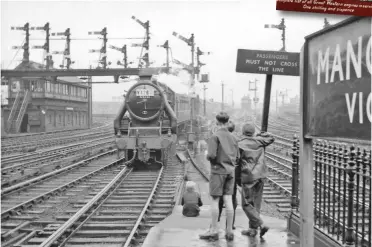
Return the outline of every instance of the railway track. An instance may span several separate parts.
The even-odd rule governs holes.
[[[34,181],[27,181],[23,184],[19,184],[15,187],[6,189],[2,191],[2,206],[1,215],[2,221],[1,225],[2,229],[2,246],[17,246],[16,242],[21,240],[28,235],[31,236],[51,224],[51,219],[55,213],[69,206],[69,201],[75,198],[80,198],[82,194],[87,193],[91,187],[97,186],[98,187],[105,183],[106,179],[111,179],[122,169],[122,165],[111,156],[115,151],[109,151],[107,153],[95,156],[66,168],[65,170],[57,174],[47,174],[50,176],[35,178]]]
[[[183,168],[175,159],[170,159],[167,165],[158,170],[139,170],[125,166],[112,172],[111,177],[105,177],[101,179],[101,175],[94,175],[95,180],[91,179],[81,183],[82,187],[100,183],[94,188],[87,191],[77,198],[70,199],[68,206],[60,212],[56,213],[49,219],[29,220],[31,225],[39,225],[38,229],[30,229],[15,241],[25,246],[49,246],[53,243],[66,244],[66,246],[117,246],[125,242],[125,246],[134,243],[142,243],[150,228],[166,217],[172,210],[174,203],[174,195],[183,176]],[[18,226],[26,223],[18,222]]]
[[[114,142],[109,137],[108,141],[105,137],[106,140],[102,140],[93,142],[87,145],[81,146],[77,148],[70,150],[65,150],[59,154],[51,155],[53,157],[45,157],[41,159],[38,159],[32,162],[25,162],[4,168],[2,170],[2,180],[1,184],[3,189],[18,183],[32,178],[38,176],[51,172],[58,172],[59,169],[62,169],[72,164],[77,161],[96,154],[102,153],[114,148]]]
[[[42,150],[24,155],[20,155],[2,158],[1,161],[2,172],[4,175],[4,170],[11,166],[14,166],[15,163],[18,166],[22,166],[23,163],[32,163],[36,161],[41,161],[41,159],[46,160],[40,163],[43,163],[47,162],[51,159],[57,158],[64,155],[71,154],[71,152],[75,151],[88,146],[94,146],[95,142],[102,143],[102,144],[110,138],[112,142],[114,137],[110,136],[108,138],[106,134],[101,134],[96,136],[92,136],[93,139],[80,141],[76,143],[64,145]]]
[[[41,140],[36,140],[28,142],[22,142],[19,144],[13,144],[9,145],[3,144],[1,150],[3,155],[17,153],[19,154],[8,156],[4,156],[3,159],[11,159],[16,157],[20,157],[23,155],[19,152],[28,152],[31,150],[36,151],[36,149],[48,148],[48,147],[70,143],[83,140],[90,140],[96,138],[100,135],[102,137],[106,135],[111,134],[110,130],[106,129],[101,129],[103,130],[91,132],[78,135],[67,136],[61,137],[55,137],[47,139]]]
[[[83,140],[87,140],[95,138],[99,135],[103,136],[105,135],[112,134],[110,128],[106,127],[104,128],[100,128],[96,130],[92,130],[81,133],[74,132],[70,133],[63,133],[63,135],[52,136],[48,136],[44,138],[40,139],[32,139],[32,141],[28,141],[18,140],[17,142],[5,143],[2,142],[1,153],[3,155],[9,155],[2,158],[8,157],[11,158],[17,157],[24,155],[21,153],[33,151],[37,149],[48,148],[48,147],[70,143]]]
[[[77,135],[87,133],[94,131],[98,131],[102,129],[109,129],[112,124],[113,123],[103,123],[93,124],[96,125],[89,129],[74,129],[68,130],[68,129],[52,131],[48,132],[34,133],[26,133],[17,135],[8,135],[1,138],[2,143],[6,145],[11,145],[18,144],[31,141],[40,140],[38,141],[56,137],[62,137],[70,135]]]
[[[88,132],[96,129],[105,128],[111,125],[112,125],[112,121],[108,121],[105,119],[93,118],[93,121],[92,128],[88,129],[69,129],[57,130],[48,132],[30,133],[26,133],[16,134],[6,135],[1,137],[1,141],[5,143],[24,141],[39,139],[44,139],[54,135],[58,135],[62,136],[67,133],[67,134],[82,133]]]

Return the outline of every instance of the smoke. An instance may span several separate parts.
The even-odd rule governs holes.
[[[157,80],[162,83],[166,84],[168,86],[174,91],[177,93],[182,94],[187,94],[189,91],[189,86],[191,82],[192,77],[190,73],[189,73],[185,70],[172,68],[170,71],[170,74],[162,73],[157,76]]]

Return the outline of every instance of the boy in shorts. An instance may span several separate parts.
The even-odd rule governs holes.
[[[228,130],[228,125],[229,117],[226,112],[220,112],[216,117],[217,122],[220,127],[212,136],[209,140],[208,149],[207,160],[209,160],[211,165],[211,170],[209,186],[210,188],[210,196],[212,197],[211,208],[212,223],[210,229],[204,234],[199,235],[200,239],[209,239],[216,240],[219,238],[218,233],[218,227],[219,201],[220,197],[223,197],[226,208],[226,218],[227,218],[225,238],[229,241],[234,240],[234,235],[232,227],[233,221],[233,216],[234,212],[232,202],[232,196],[234,192],[235,172],[235,166],[239,157],[239,150],[237,141]]]

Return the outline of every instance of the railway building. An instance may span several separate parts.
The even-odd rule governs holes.
[[[84,129],[89,127],[89,86],[77,77],[61,77],[57,79],[53,78],[9,78],[8,85],[8,105],[3,107],[4,121],[4,125],[6,133],[33,133],[69,129]],[[45,69],[44,65],[31,61],[25,62],[25,61],[16,67],[17,70],[38,70]]]
[[[241,108],[245,111],[249,111],[250,113],[251,109],[251,97],[250,99],[249,95],[245,96],[243,96],[241,100]]]

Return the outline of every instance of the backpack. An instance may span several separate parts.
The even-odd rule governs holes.
[[[241,183],[243,184],[247,184],[251,183],[255,180],[254,178],[253,171],[255,168],[258,162],[258,160],[255,160],[254,163],[250,163],[245,160],[246,159],[241,159],[240,165],[241,173]]]

